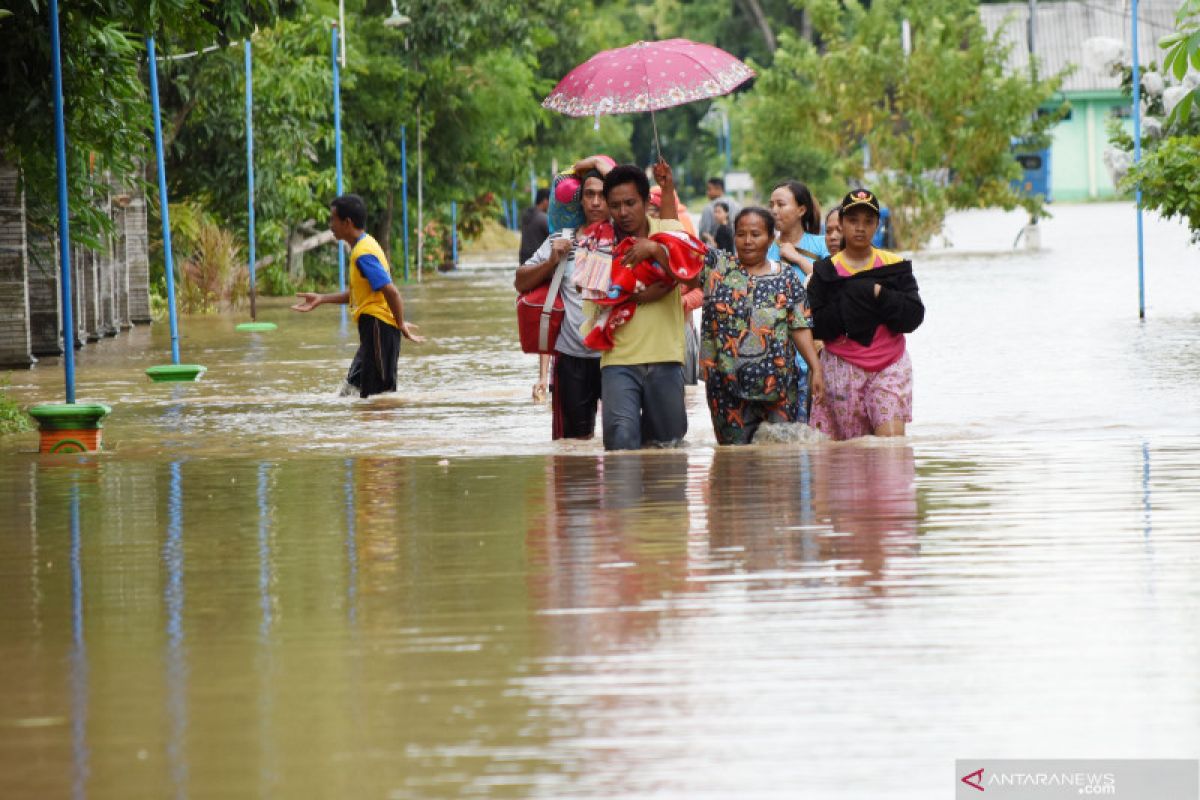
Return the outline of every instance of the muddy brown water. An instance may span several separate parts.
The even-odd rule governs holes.
[[[403,348],[401,392],[369,402],[335,396],[355,343],[332,308],[301,317],[270,301],[260,317],[280,323],[273,334],[237,334],[234,316],[183,320],[182,358],[210,368],[198,385],[151,385],[141,371],[168,358],[165,324],[133,331],[80,352],[78,397],[114,406],[101,455],[37,457],[32,434],[0,440],[0,797],[715,798],[949,796],[955,757],[1196,757],[1200,743],[1200,259],[1179,226],[1152,221],[1148,238],[1149,321],[1137,323],[1131,208],[1104,205],[1057,208],[1037,255],[1006,250],[1020,218],[995,213],[954,217],[955,251],[927,253],[916,261],[929,321],[910,341],[916,373],[916,420],[903,441],[715,448],[701,394],[689,394],[691,430],[683,449],[605,457],[597,442],[551,444],[547,409],[528,400],[537,361],[516,351],[508,268],[482,263],[403,291],[430,343]],[[29,404],[61,397],[61,370],[49,363],[10,375],[10,394]]]

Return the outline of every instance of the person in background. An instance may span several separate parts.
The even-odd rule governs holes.
[[[549,223],[547,213],[550,195],[548,189],[538,189],[534,205],[526,209],[523,213],[520,221],[521,235],[518,260],[518,264],[524,264],[545,240],[549,234]]]
[[[663,195],[661,187],[656,185],[651,187],[647,215],[654,219],[676,219],[683,225],[683,229],[693,236],[698,234],[692,217],[676,192],[674,194],[674,209],[672,213],[669,201],[665,212],[663,206]]]
[[[707,244],[713,243],[708,237],[714,236],[716,224],[714,213],[714,204],[719,201],[726,203],[729,220],[735,218],[741,208],[739,204],[725,193],[725,187],[724,180],[719,177],[711,177],[706,183],[706,195],[709,201],[702,213],[700,224],[698,231],[700,238]]]
[[[822,372],[805,312],[807,297],[799,273],[765,256],[774,238],[774,217],[765,208],[747,207],[735,219],[736,257],[710,248],[697,280],[704,291],[701,360],[706,370],[706,396],[718,444],[750,444],[762,423],[802,423],[805,411],[796,354],[808,364],[813,396],[821,397],[824,390]]]
[[[685,357],[683,367],[685,385],[697,385],[699,378],[699,339],[695,326],[693,312],[702,305],[703,297],[702,291],[698,289],[688,290],[684,289],[682,301],[684,311]],[[647,210],[647,216],[655,220],[675,218],[682,224],[685,231],[694,236],[697,232],[693,221],[685,206],[679,198],[678,193],[674,193],[675,205],[675,217],[670,216],[669,203],[666,217],[663,213],[662,202],[663,195],[661,187],[656,185],[650,188],[649,206]]]
[[[837,441],[869,435],[901,437],[912,418],[913,373],[904,334],[914,331],[924,320],[924,308],[910,262],[893,253],[872,247],[872,241],[880,222],[880,203],[874,194],[862,188],[849,192],[840,205],[844,248],[834,256],[817,262],[807,288],[815,336],[826,344],[819,355],[828,390],[823,397],[814,397],[810,424]]]
[[[780,183],[773,189],[770,198],[770,208],[775,220],[777,231],[777,240],[772,246],[767,257],[772,260],[779,260],[803,273],[801,277],[807,280],[816,261],[829,256],[824,239],[821,235],[821,212],[807,186],[799,181],[788,180]]]
[[[716,225],[711,244],[724,252],[732,254],[735,250],[733,230],[730,224],[730,214],[728,204],[724,201],[719,200],[713,203],[713,211]]]
[[[837,254],[842,248],[842,238],[840,206],[836,206],[827,213],[825,221],[825,231],[824,235],[826,248],[831,256]]]
[[[703,377],[699,362],[700,348],[700,339],[695,325],[694,311],[702,307],[703,303],[703,291],[699,288],[689,289],[685,286],[683,290],[682,299],[684,315],[685,352],[684,369],[684,381],[686,385],[696,385]]]
[[[358,328],[360,343],[347,375],[346,384],[364,398],[381,393],[395,391],[401,336],[419,344],[426,339],[416,333],[417,326],[404,320],[403,300],[391,277],[386,256],[375,238],[365,232],[367,213],[365,202],[359,195],[347,194],[335,198],[330,205],[330,229],[336,239],[350,246],[348,290],[336,294],[296,293],[301,300],[290,308],[295,311],[308,312],[323,304],[349,304],[352,318]]]

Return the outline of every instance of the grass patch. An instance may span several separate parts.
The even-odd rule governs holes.
[[[520,242],[520,236],[518,232],[505,229],[500,223],[489,219],[484,225],[480,235],[474,239],[462,241],[460,256],[476,256],[498,254],[511,254],[514,264]]]
[[[0,435],[31,430],[32,425],[28,416],[17,402],[7,396],[7,381],[0,383]]]

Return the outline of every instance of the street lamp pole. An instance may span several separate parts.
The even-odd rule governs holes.
[[[245,110],[248,184],[248,265],[250,289],[250,314],[252,322],[256,320],[256,300],[255,197],[252,110],[253,106],[252,91],[252,46],[251,41],[248,36],[244,43],[245,89]]]
[[[410,235],[408,205],[408,170],[406,126],[401,127],[401,164],[402,186],[402,216],[403,238],[403,252],[404,264],[403,271],[404,279],[407,283],[409,276],[410,250]]]
[[[1132,0],[1132,109],[1134,125],[1134,163],[1135,169],[1141,160],[1142,147],[1141,134],[1140,79],[1138,17],[1138,0]],[[1137,222],[1137,249],[1139,300],[1139,320],[1145,320],[1144,248],[1143,224],[1142,190],[1139,181],[1136,185],[1135,193]]]
[[[152,105],[157,172],[160,202],[160,214],[163,238],[165,279],[168,296],[168,306],[172,364],[180,365],[179,338],[175,291],[173,254],[167,188],[165,173],[165,162],[157,74],[155,40],[152,36],[146,40],[149,66],[150,89]]]
[[[74,353],[75,337],[71,283],[69,212],[69,203],[65,141],[61,56],[58,10],[58,0],[50,0],[49,4],[52,54],[55,140],[58,195],[61,302],[63,329],[63,358],[65,378],[65,397],[68,404],[75,404],[75,370]]]
[[[335,143],[335,187],[336,195],[340,197],[343,191],[342,147],[341,132],[340,105],[339,42],[339,25],[335,24],[331,31],[333,84]],[[338,268],[339,292],[344,292],[346,288],[346,268],[345,261],[346,257],[344,243],[338,240]],[[342,304],[341,309],[343,328],[346,322],[346,305]]]

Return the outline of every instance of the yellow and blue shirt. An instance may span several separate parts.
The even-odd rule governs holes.
[[[382,292],[383,288],[392,283],[387,258],[377,241],[365,232],[355,244],[350,253],[349,292],[349,303],[353,320],[357,322],[360,316],[364,313],[377,318],[395,327],[399,327]]]

